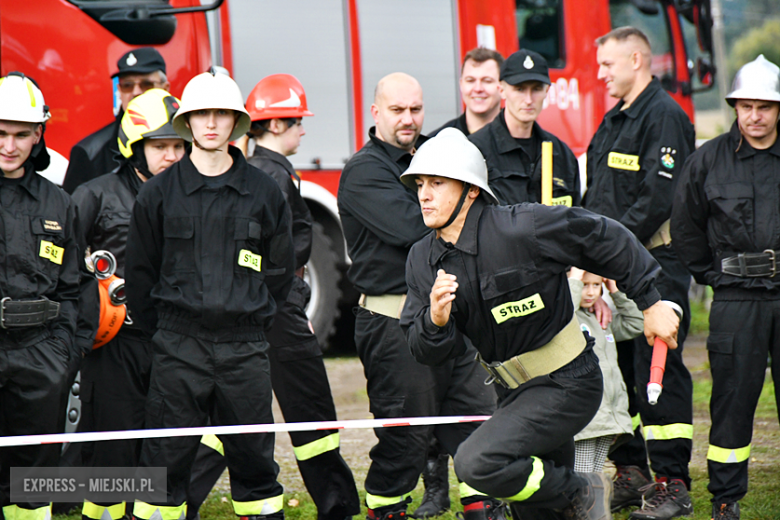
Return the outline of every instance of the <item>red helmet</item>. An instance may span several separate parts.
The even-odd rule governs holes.
[[[277,118],[296,118],[306,116],[313,116],[314,114],[308,111],[305,91],[297,78],[288,74],[273,74],[262,79],[249,94],[246,105],[252,121],[266,120]]]

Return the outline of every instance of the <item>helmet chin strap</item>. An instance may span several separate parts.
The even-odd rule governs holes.
[[[464,182],[463,189],[459,200],[457,205],[453,211],[449,218],[445,224],[435,229],[439,231],[451,225],[458,216],[461,211],[463,205],[470,189],[472,185],[469,183]]]

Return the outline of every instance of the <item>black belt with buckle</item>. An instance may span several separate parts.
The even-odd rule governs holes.
[[[721,260],[721,273],[745,278],[760,277],[774,277],[777,271],[776,259],[780,254],[773,250],[768,249],[760,253],[740,253],[734,256],[726,257]]]
[[[55,318],[59,315],[60,303],[44,299],[39,300],[19,301],[12,300],[10,297],[5,297],[0,302],[0,328],[4,329],[37,326]]]

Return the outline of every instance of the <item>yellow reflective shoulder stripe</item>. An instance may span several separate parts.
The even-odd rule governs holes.
[[[110,519],[117,520],[121,519],[125,514],[125,509],[126,507],[125,502],[118,503],[107,507],[98,505],[89,501],[85,501],[82,508],[82,516],[96,520],[109,520],[103,517],[106,512],[109,515]]]
[[[276,496],[256,501],[242,502],[233,501],[233,506],[235,514],[239,516],[265,515],[269,515],[283,510],[284,504],[283,495]]]
[[[745,447],[733,449],[718,447],[710,444],[707,455],[707,459],[715,462],[724,463],[740,463],[749,459],[751,448],[751,444]]]
[[[6,520],[51,520],[51,504],[48,505],[31,510],[22,508],[16,505],[9,505],[2,508],[3,515]]]
[[[636,414],[631,418],[632,422],[632,431],[635,431],[641,424],[641,418],[639,414]]]
[[[527,480],[525,487],[517,494],[513,496],[504,499],[508,501],[524,501],[530,498],[534,493],[540,489],[541,482],[544,476],[544,468],[543,463],[538,457],[532,457],[533,461],[532,471]]]
[[[133,510],[133,516],[145,520],[150,520],[154,517],[157,520],[182,520],[186,518],[186,503],[179,506],[162,506],[154,505],[139,501],[136,501]]]
[[[675,423],[675,424],[661,425],[654,425],[644,426],[643,433],[646,440],[669,440],[681,438],[682,439],[693,439],[693,424]]]
[[[298,447],[293,447],[294,453],[297,460],[301,461],[308,460],[329,451],[339,448],[340,442],[339,432],[337,432],[327,436]]]
[[[573,202],[572,197],[567,195],[568,196],[556,197],[552,198],[551,203],[552,206],[561,205],[571,207]]]
[[[459,482],[459,494],[461,499],[476,496],[488,496],[483,493],[476,490],[464,482]]]
[[[216,435],[210,434],[206,434],[208,435],[203,435],[200,442],[206,446],[211,448],[219,453],[224,456],[224,447],[222,443]]]
[[[388,497],[373,495],[366,492],[366,504],[369,509],[375,509],[380,507],[387,506],[403,502],[412,494],[408,493],[402,496]]]

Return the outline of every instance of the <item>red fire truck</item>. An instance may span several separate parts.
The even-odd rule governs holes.
[[[309,106],[316,116],[305,120],[307,134],[293,162],[302,175],[302,191],[317,222],[309,275],[314,294],[308,311],[323,344],[335,329],[341,308],[354,305],[356,299],[342,275],[348,260],[337,213],[336,194],[342,165],[365,141],[372,122],[369,109],[376,81],[389,72],[404,71],[418,78],[424,89],[426,116],[423,132],[433,130],[462,111],[457,83],[462,55],[475,46],[486,46],[508,55],[522,46],[539,52],[549,61],[553,83],[539,123],[568,143],[578,156],[583,156],[596,127],[613,102],[597,77],[595,38],[618,26],[633,25],[642,28],[653,41],[653,71],[692,118],[692,93],[712,85],[710,0],[393,0],[125,0],[0,0],[0,72],[21,71],[38,80],[53,114],[45,136],[55,158],[46,176],[60,181],[71,145],[110,121],[117,106],[116,85],[109,79],[119,56],[136,46],[155,45],[166,59],[173,94],[180,95],[188,79],[214,65],[227,67],[246,95],[260,78],[272,73],[292,73],[300,79],[307,91]]]

